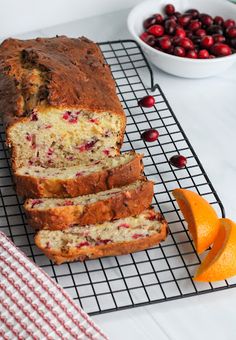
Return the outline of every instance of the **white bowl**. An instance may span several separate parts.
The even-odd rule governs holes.
[[[147,18],[155,13],[163,13],[163,9],[167,3],[171,3],[175,6],[176,11],[183,12],[188,9],[195,8],[203,13],[207,13],[213,16],[213,17],[217,15],[221,16],[225,19],[231,18],[236,20],[236,6],[226,0],[153,0],[149,1],[145,1],[132,9],[128,17],[128,28],[132,36],[140,45],[145,54],[151,63],[167,73],[186,78],[200,78],[212,76],[222,72],[231,66],[236,60],[236,54],[224,57],[212,59],[203,59],[205,60],[195,59],[183,58],[167,54],[150,47],[139,38],[140,34],[144,31],[143,26],[143,21]]]

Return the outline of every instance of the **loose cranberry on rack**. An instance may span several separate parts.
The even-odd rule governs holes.
[[[150,130],[147,130],[141,134],[142,139],[146,141],[147,142],[153,142],[157,140],[159,136],[159,132],[157,130],[153,129],[148,129]]]
[[[187,161],[186,157],[185,157],[181,155],[175,155],[171,157],[169,161],[171,165],[178,168],[182,168],[186,166],[187,162]]]
[[[139,106],[149,108],[155,105],[155,99],[154,97],[149,95],[150,96],[146,96],[139,100],[138,103]]]

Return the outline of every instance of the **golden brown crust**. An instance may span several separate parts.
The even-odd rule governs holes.
[[[143,167],[142,158],[143,156],[139,154],[135,154],[135,157],[130,162],[111,169],[106,169],[99,172],[90,174],[86,176],[82,176],[71,179],[64,180],[60,179],[52,179],[38,178],[30,176],[19,175],[15,173],[16,190],[18,195],[29,198],[52,197],[56,198],[73,197],[95,193],[102,191],[108,190],[115,187],[120,187],[131,183],[142,177]]]
[[[0,111],[5,115],[12,114],[19,117],[28,115],[31,110],[44,110],[48,107],[67,108],[76,108],[99,112],[106,111],[121,115],[124,121],[124,112],[115,91],[115,84],[109,67],[105,62],[102,53],[97,45],[84,37],[80,38],[69,38],[65,36],[50,38],[40,38],[29,40],[6,39],[0,46]]]
[[[153,193],[153,188],[154,182],[143,180],[140,186],[128,191],[121,191],[118,195],[99,201],[85,205],[83,210],[81,205],[57,207],[52,208],[48,210],[33,209],[27,206],[27,201],[24,205],[29,225],[37,229],[60,230],[65,229],[75,224],[84,225],[104,223],[103,222],[140,214],[144,210],[149,207],[152,201]]]
[[[12,158],[11,156],[13,172],[19,167],[16,146],[13,142],[10,133],[11,129],[15,127],[15,124],[22,123],[31,119],[32,112],[37,111],[41,112],[50,111],[53,107],[62,110],[82,110],[101,113],[106,112],[119,116],[121,125],[119,133],[117,137],[117,150],[119,150],[123,142],[126,123],[126,116],[116,93],[115,83],[110,70],[104,59],[99,47],[94,43],[83,37],[78,39],[62,36],[51,38],[40,38],[29,40],[6,39],[0,46],[0,112],[3,116],[4,125],[6,126],[6,143],[11,148]]]
[[[65,262],[80,261],[82,262],[86,260],[93,259],[110,256],[115,256],[127,254],[147,249],[156,245],[165,240],[168,234],[168,226],[166,221],[160,215],[160,219],[162,223],[162,225],[159,233],[154,234],[148,237],[141,238],[133,241],[116,243],[96,246],[94,247],[75,249],[67,254],[63,254],[60,250],[56,252],[53,252],[49,249],[41,248],[40,237],[36,233],[35,240],[35,244],[44,252],[47,257],[57,264],[61,264]]]

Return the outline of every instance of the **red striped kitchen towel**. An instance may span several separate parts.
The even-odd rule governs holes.
[[[85,312],[79,308],[79,307],[58,284],[51,279],[42,269],[38,267],[25,256],[4,234],[0,232],[0,335],[0,339],[7,339],[11,340],[16,339],[40,339],[38,340],[47,339],[108,339],[106,335],[99,329]]]

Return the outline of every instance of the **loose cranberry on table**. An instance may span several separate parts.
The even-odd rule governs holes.
[[[169,160],[170,164],[173,166],[178,168],[182,168],[186,166],[187,162],[187,161],[186,157],[185,157],[181,155],[176,155],[172,156]]]
[[[153,142],[157,140],[159,136],[159,132],[157,130],[153,129],[148,129],[150,130],[147,130],[141,134],[142,139],[147,142]]]
[[[149,108],[153,106],[154,106],[155,102],[155,98],[152,96],[146,96],[144,97],[138,101],[138,105],[142,107],[146,107]]]

